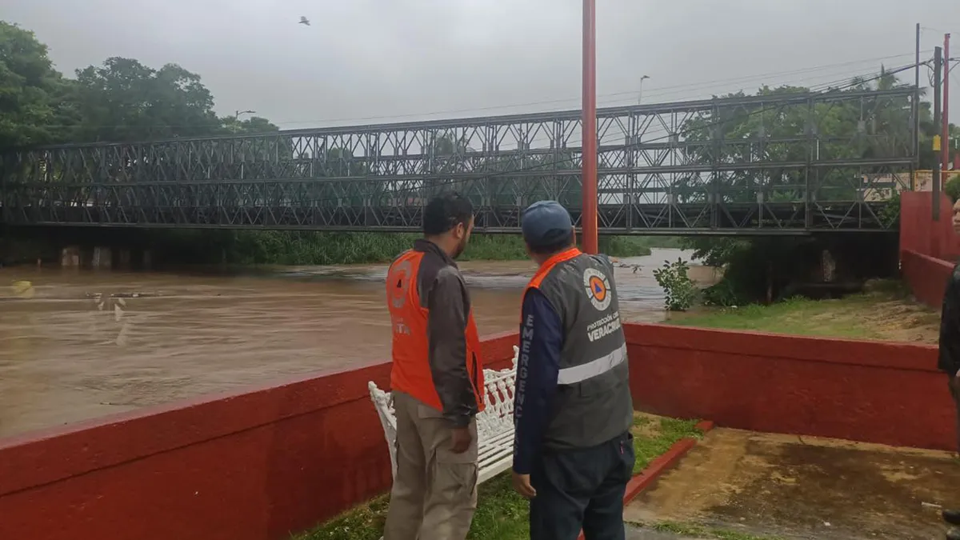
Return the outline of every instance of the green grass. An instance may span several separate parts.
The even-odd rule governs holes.
[[[381,495],[346,512],[327,522],[320,527],[308,532],[291,536],[296,540],[378,540],[382,535],[389,499],[387,495]]]
[[[504,473],[479,486],[478,493],[478,507],[474,516],[468,540],[517,540],[529,538],[529,522],[528,503],[513,490],[510,473]],[[388,496],[383,495],[359,506],[310,531],[294,536],[294,540],[376,540],[380,538],[388,506]],[[634,424],[634,447],[638,458],[633,472],[637,473],[676,442],[685,437],[700,437],[700,432],[695,428],[696,420],[680,420],[637,415]]]
[[[674,522],[661,522],[652,524],[637,523],[636,525],[660,532],[674,534],[680,536],[685,536],[705,539],[728,540],[783,540],[779,537],[773,536],[758,536],[737,531],[709,527],[693,524],[686,524]]]
[[[674,444],[684,438],[688,437],[700,439],[703,433],[695,427],[699,420],[683,420],[665,417],[655,417],[643,415],[636,415],[634,419],[634,447],[636,458],[634,469],[634,474],[638,473],[648,466],[652,460],[666,452]]]
[[[666,323],[674,325],[743,330],[788,334],[844,338],[927,342],[935,339],[939,320],[937,313],[909,299],[909,294],[894,282],[880,282],[869,292],[851,295],[835,300],[817,300],[794,298],[766,306],[752,305],[735,308],[712,309],[675,316]]]

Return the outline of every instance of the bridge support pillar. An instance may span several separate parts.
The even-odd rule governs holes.
[[[150,249],[145,249],[142,253],[141,264],[143,270],[152,270],[153,260],[152,253]]]
[[[125,269],[129,269],[131,266],[132,257],[131,256],[131,249],[120,249],[118,253],[118,263],[119,267]]]
[[[94,248],[93,252],[92,265],[93,269],[109,269],[112,265],[112,255],[110,247],[101,247],[99,246]]]
[[[62,248],[61,252],[60,263],[62,267],[78,268],[81,263],[81,249],[77,246],[70,246]]]

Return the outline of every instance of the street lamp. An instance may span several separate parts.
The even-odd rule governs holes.
[[[642,104],[642,94],[643,84],[644,80],[650,79],[651,78],[647,75],[643,75],[640,80],[639,88],[638,105]]]
[[[241,111],[237,110],[235,114],[235,120],[239,121],[239,117],[244,114],[255,114],[256,112],[257,111],[249,110]]]

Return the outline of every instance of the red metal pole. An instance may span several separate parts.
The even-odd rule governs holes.
[[[941,185],[945,187],[946,180],[948,179],[950,147],[949,128],[949,110],[948,106],[949,100],[950,60],[950,51],[949,47],[951,34],[947,33],[944,37],[944,46],[942,103],[942,122],[941,155],[942,161],[941,174],[943,177],[943,181]]]
[[[582,63],[582,182],[583,207],[581,219],[582,231],[582,244],[584,252],[594,254],[598,253],[598,222],[597,149],[598,135],[596,119],[596,0],[583,0]]]

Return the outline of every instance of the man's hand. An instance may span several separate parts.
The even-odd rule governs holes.
[[[532,486],[530,482],[530,474],[519,474],[514,472],[512,473],[513,483],[516,491],[525,498],[530,499],[534,498],[536,495],[536,491]]]
[[[472,441],[471,434],[468,427],[461,428],[453,428],[452,445],[452,452],[459,454],[464,452],[469,448]]]

